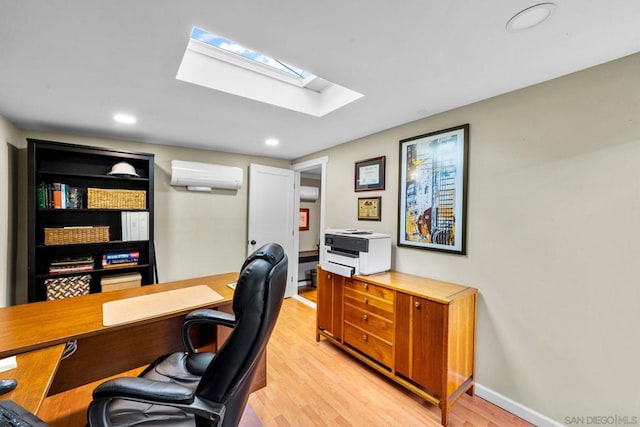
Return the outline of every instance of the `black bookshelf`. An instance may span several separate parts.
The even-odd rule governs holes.
[[[136,153],[50,141],[28,139],[28,302],[47,300],[45,280],[80,275],[90,275],[90,293],[101,292],[101,277],[117,274],[137,272],[141,275],[143,285],[155,282],[154,272],[155,260],[153,244],[154,225],[154,154]],[[87,208],[87,188],[115,190],[144,190],[146,199],[145,208],[129,209]],[[67,227],[96,227],[108,227],[108,241],[93,243],[45,244],[45,229]],[[68,208],[55,208],[39,200],[38,187],[42,184],[62,183],[85,192],[80,203]],[[148,239],[123,241],[122,211],[148,212]],[[75,259],[79,257],[89,257],[93,259],[93,270],[51,274],[49,270],[52,262],[67,259]],[[139,253],[137,265],[104,269],[101,264],[103,254],[127,251]],[[108,175],[114,164],[124,161],[133,166],[139,177]]]

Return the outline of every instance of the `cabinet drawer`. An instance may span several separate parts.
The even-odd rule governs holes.
[[[380,339],[354,326],[345,323],[344,328],[344,342],[348,344],[382,364],[390,368],[392,364],[392,346]]]
[[[362,293],[380,298],[391,302],[392,304],[394,301],[394,296],[395,292],[389,289],[357,280],[353,279],[351,280],[345,281],[345,287],[349,288]]]
[[[389,320],[393,320],[394,306],[393,300],[383,299],[379,297],[356,291],[352,288],[344,286],[344,303],[358,308],[364,311],[374,313]]]
[[[352,306],[345,304],[344,317],[346,322],[358,327],[366,332],[377,336],[389,342],[392,342],[393,332],[393,322],[390,320],[376,315],[367,311],[364,311]]]

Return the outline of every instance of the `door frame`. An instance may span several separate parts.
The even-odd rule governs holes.
[[[294,182],[295,180],[295,195],[294,210],[292,213],[294,220],[294,224],[298,223],[300,203],[300,184],[301,172],[311,169],[316,169],[319,165],[321,168],[320,207],[320,228],[319,263],[323,261],[325,256],[324,243],[325,219],[326,197],[326,172],[327,164],[329,160],[329,156],[324,156],[293,164],[292,163],[291,168],[295,173]],[[294,253],[299,253],[299,232],[298,227],[294,227]],[[295,262],[290,264],[291,268],[295,269],[296,275],[298,270],[298,260],[296,256]],[[298,296],[296,282],[296,291],[293,295],[294,298],[306,303],[309,302]]]

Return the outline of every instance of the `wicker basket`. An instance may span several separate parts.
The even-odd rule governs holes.
[[[44,228],[44,245],[59,245],[85,243],[109,242],[109,226],[80,226],[78,227],[50,228]]]
[[[87,188],[88,209],[146,209],[146,191],[142,190],[105,189],[95,188]]]
[[[78,276],[73,276],[51,279],[46,279],[45,282],[47,300],[61,299],[89,294],[91,278],[91,275],[82,275]]]

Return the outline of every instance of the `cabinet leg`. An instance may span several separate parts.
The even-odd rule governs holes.
[[[474,385],[474,384],[469,387],[469,388],[466,392],[467,394],[471,396],[475,396]]]
[[[441,416],[441,423],[443,426],[447,426],[448,422],[448,413],[450,408],[446,401],[446,398],[440,402]]]

